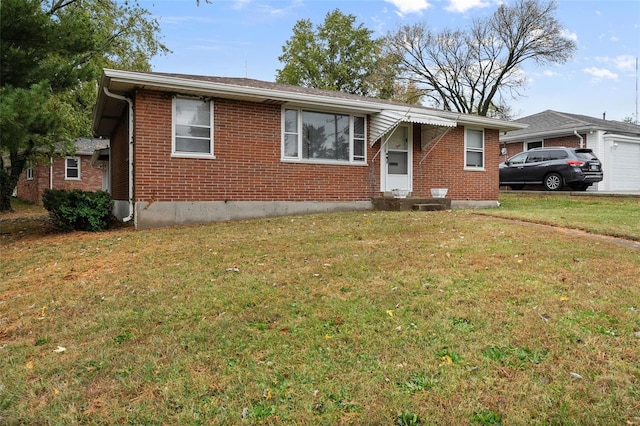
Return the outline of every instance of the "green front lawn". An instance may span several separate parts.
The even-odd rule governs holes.
[[[640,198],[632,197],[571,196],[560,194],[541,194],[501,194],[501,208],[493,209],[479,212],[497,216],[578,229],[600,234],[619,237],[640,241]]]
[[[637,424],[640,420],[640,285],[639,250],[520,223],[497,221],[462,212],[364,212],[299,216],[143,231],[125,229],[102,233],[55,234],[7,241],[0,250],[0,423],[13,424],[552,424]],[[508,198],[497,212],[530,213],[536,203]],[[572,202],[564,207],[556,206],[564,218],[582,217],[585,205]],[[615,199],[605,212],[619,208]],[[615,225],[627,230],[623,217]]]

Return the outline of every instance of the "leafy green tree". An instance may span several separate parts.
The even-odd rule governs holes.
[[[382,46],[381,41],[372,38],[372,31],[360,24],[356,25],[356,18],[352,15],[346,15],[337,9],[327,14],[323,23],[315,28],[311,20],[298,20],[293,29],[293,35],[282,48],[283,53],[278,60],[285,65],[277,71],[276,82],[328,90],[340,91],[357,95],[391,97],[394,73],[389,79],[388,74],[380,74],[379,60]],[[388,73],[389,67],[383,67],[384,71]]]
[[[150,70],[149,60],[154,56],[169,51],[158,40],[159,26],[156,20],[134,0],[123,2],[112,0],[1,0],[0,5],[0,211],[11,209],[11,194],[26,163],[43,153],[51,154],[61,148],[71,150],[76,138],[90,134],[91,110],[95,102],[97,80],[103,67]]]
[[[511,112],[506,100],[519,96],[519,91],[527,82],[521,67],[523,63],[532,61],[540,64],[565,62],[571,58],[576,49],[576,43],[571,39],[554,15],[557,5],[555,1],[531,0],[517,0],[513,3],[500,5],[494,14],[485,19],[473,21],[468,29],[445,29],[437,33],[430,30],[425,22],[403,27],[386,37],[385,52],[400,56],[401,80],[419,87],[426,99],[434,106],[459,112],[487,116],[508,117]]]

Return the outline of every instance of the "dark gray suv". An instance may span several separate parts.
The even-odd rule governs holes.
[[[584,191],[592,184],[603,180],[603,172],[601,163],[593,153],[591,149],[555,147],[551,148],[536,148],[518,154],[499,165],[500,186],[508,186],[515,190],[521,189],[525,185],[542,185],[548,190],[552,191],[559,190],[566,186],[574,190]]]

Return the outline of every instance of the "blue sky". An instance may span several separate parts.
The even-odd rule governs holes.
[[[275,0],[214,0],[208,4],[203,0],[197,5],[196,0],[140,0],[140,4],[156,16],[161,26],[162,40],[173,53],[152,60],[153,71],[232,77],[246,77],[274,82],[276,70],[283,66],[278,60],[284,44],[292,36],[292,28],[298,20],[309,19],[316,25],[322,23],[327,13],[335,9],[356,16],[357,22],[374,31],[374,37],[382,36],[401,25],[425,22],[433,29],[466,27],[471,19],[492,14],[501,0]],[[556,16],[579,47],[572,60],[562,65],[542,66],[532,63],[524,65],[528,84],[522,91],[523,96],[511,102],[516,118],[550,109],[602,118],[604,112],[607,119],[622,120],[628,117],[636,118],[636,59],[640,54],[640,0],[559,0]]]

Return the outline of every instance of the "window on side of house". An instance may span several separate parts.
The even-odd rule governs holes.
[[[366,160],[366,118],[345,113],[322,112],[299,109],[284,109],[283,114],[282,134],[283,132],[282,155],[283,160],[309,162],[349,163],[364,164]]]
[[[525,142],[525,151],[528,150],[535,148],[542,148],[543,146],[543,142],[541,141],[535,141],[533,142]]]
[[[34,178],[34,172],[33,163],[30,159],[27,163],[26,172],[26,176],[27,180],[33,180]]]
[[[65,157],[65,180],[80,180],[81,173],[80,166],[80,157]]]
[[[476,129],[465,129],[465,169],[474,170],[484,170],[484,131]]]
[[[214,158],[213,141],[213,102],[198,99],[188,98],[173,98],[173,126],[172,155],[178,157],[209,158]]]

